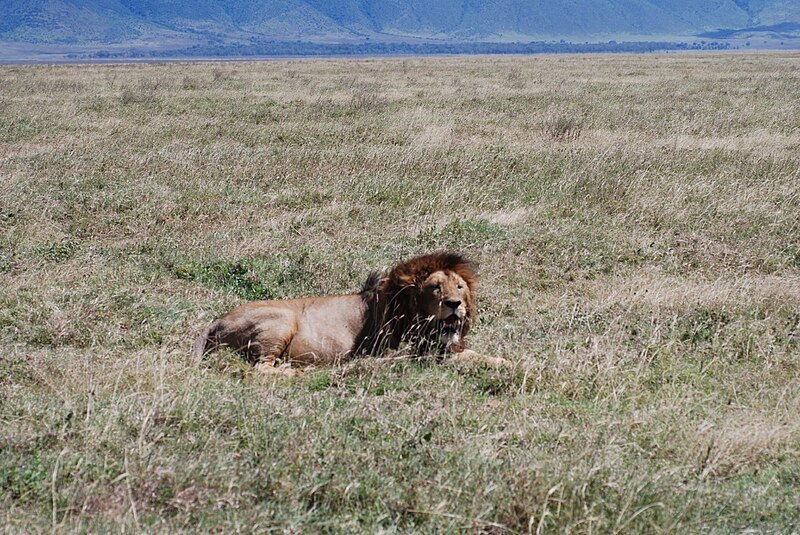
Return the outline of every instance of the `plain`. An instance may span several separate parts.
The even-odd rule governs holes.
[[[798,54],[502,57],[0,67],[0,531],[307,532],[664,533],[792,532],[800,529],[800,62]],[[243,300],[356,291],[372,268],[443,247],[468,253],[480,265],[479,318],[470,337],[473,349],[516,362],[514,371],[447,367],[398,355],[308,371],[291,380],[264,379],[230,353],[219,353],[200,369],[188,365],[190,341],[207,321]]]

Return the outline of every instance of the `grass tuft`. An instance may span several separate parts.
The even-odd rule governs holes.
[[[571,141],[579,138],[584,126],[584,119],[580,113],[572,109],[566,109],[559,107],[552,107],[547,109],[541,123],[541,127],[545,136],[556,141]]]

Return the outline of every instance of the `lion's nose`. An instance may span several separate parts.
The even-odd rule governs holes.
[[[451,308],[451,309],[455,310],[460,306],[461,302],[460,300],[444,300],[444,305]]]

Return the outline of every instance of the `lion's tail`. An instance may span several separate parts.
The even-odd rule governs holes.
[[[202,361],[207,351],[209,343],[209,336],[215,326],[216,322],[212,322],[209,326],[205,328],[199,336],[195,340],[191,347],[190,356],[191,360],[195,365],[199,365]]]

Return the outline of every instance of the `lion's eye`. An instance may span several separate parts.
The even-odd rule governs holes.
[[[460,290],[464,289],[463,288],[463,285],[460,285],[460,284],[456,287]]]

